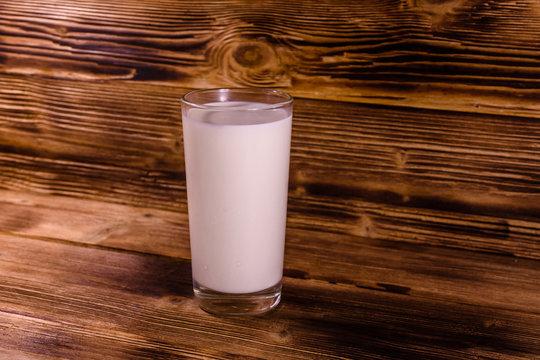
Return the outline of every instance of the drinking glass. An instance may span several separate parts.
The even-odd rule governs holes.
[[[259,314],[269,311],[280,303],[285,238],[293,97],[277,90],[255,88],[194,90],[183,96],[181,104],[188,203],[189,227],[194,295],[202,309],[214,314],[227,315]]]

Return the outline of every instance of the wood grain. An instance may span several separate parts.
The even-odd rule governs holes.
[[[540,58],[540,1],[475,0],[249,1],[237,0],[194,2],[179,0],[138,1],[7,0],[0,2],[0,326],[0,358],[16,359],[501,359],[540,359]],[[192,88],[249,86],[281,88],[295,95],[283,300],[278,310],[260,318],[216,318],[201,311],[193,301],[179,97]]]
[[[290,202],[289,210],[291,226],[315,230],[326,228],[338,233],[390,240],[454,247],[539,259],[540,179],[539,154],[540,128],[536,120],[528,117],[487,115],[459,112],[424,110],[328,101],[297,99],[295,103],[291,163]],[[185,89],[137,82],[85,82],[23,78],[18,76],[0,76],[9,89],[0,100],[0,186],[5,189],[58,194],[166,210],[187,211],[179,105],[178,100]]]
[[[308,0],[299,2],[279,1],[252,2],[240,1],[208,1],[197,6],[185,1],[151,1],[124,0],[113,3],[101,0],[43,2],[34,0],[10,0],[2,2],[0,9],[0,73],[84,80],[140,80],[158,82],[192,88],[232,86],[263,86],[284,88],[298,97],[341,100],[499,114],[523,115],[539,118],[540,80],[540,4],[534,0],[519,1],[409,0],[370,0],[341,2]]]
[[[537,313],[540,287],[536,280],[540,275],[537,261],[515,258],[504,255],[487,254],[405,242],[388,239],[376,239],[363,236],[338,233],[330,227],[310,228],[299,226],[292,219],[288,225],[285,262],[285,275],[291,278],[316,281],[343,286],[399,293],[448,301],[455,301],[493,308],[501,308],[519,311]],[[0,191],[0,234],[67,245],[82,246],[103,250],[127,251],[134,254],[152,254],[186,261],[190,259],[187,215],[182,213],[64,197],[7,191]]]
[[[73,230],[75,222],[116,212],[120,218],[128,210],[137,213],[140,209],[91,201],[3,192],[4,197],[11,200],[1,204],[3,210],[32,209],[33,214],[24,218],[36,220],[38,212],[43,216],[41,224],[56,224],[56,230],[39,230],[39,222],[1,233],[0,292],[1,347],[10,353],[23,357],[41,356],[96,359],[104,356],[129,359],[201,358],[230,359],[239,357],[269,359],[371,359],[465,359],[503,357],[507,359],[527,359],[539,353],[538,320],[539,269],[536,261],[489,254],[476,254],[465,251],[401,244],[393,248],[365,239],[356,238],[350,244],[327,233],[306,243],[312,234],[292,229],[293,239],[288,248],[284,285],[284,298],[279,310],[263,317],[235,319],[212,317],[198,309],[192,298],[189,261],[166,255],[150,255],[136,250],[137,245],[146,252],[144,243],[169,231],[158,227],[152,238],[140,233],[131,240],[132,250],[114,250],[108,246],[106,235],[97,243],[76,246],[81,239]],[[353,278],[339,280],[337,273],[347,261],[344,256],[349,246],[357,246],[355,260],[344,273]],[[183,256],[187,237],[181,235],[167,241],[169,247],[179,246],[177,254]],[[173,213],[145,209],[165,221]],[[125,234],[138,225],[129,221],[123,226]],[[171,251],[157,243],[154,252]],[[295,243],[294,236],[304,239],[302,245]],[[3,228],[9,228],[9,221],[3,218]],[[322,240],[327,235],[332,246]]]

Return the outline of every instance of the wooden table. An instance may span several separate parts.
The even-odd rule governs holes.
[[[327,2],[322,1],[206,2],[124,0],[119,2],[100,0],[40,2],[35,0],[8,0],[0,2],[0,359],[540,359],[540,5],[538,1],[389,1]],[[284,89],[295,95],[283,301],[276,311],[260,317],[216,317],[201,311],[193,300],[179,98],[188,89],[217,86],[266,86]]]

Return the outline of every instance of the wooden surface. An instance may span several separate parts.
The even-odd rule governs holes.
[[[0,1],[0,359],[540,359],[540,14],[540,1],[443,1],[427,0],[326,2],[322,1],[223,1],[195,3],[182,1]],[[189,89],[221,86],[263,86],[281,88],[295,95],[283,301],[278,310],[261,318],[216,318],[199,310],[192,298],[189,245],[179,97]]]
[[[444,109],[525,115],[538,118],[540,18],[540,3],[536,0],[511,1],[507,0],[437,0],[287,1],[207,1],[200,3],[173,0],[151,1],[63,0],[51,2],[36,0],[3,0],[0,6],[0,71],[5,74],[28,75],[84,80],[142,80],[196,88],[221,86],[266,86],[287,88],[297,97],[320,98]]]
[[[309,359],[468,359],[481,358],[532,359],[540,353],[538,298],[540,269],[536,260],[417,244],[408,244],[390,239],[381,240],[335,233],[329,228],[307,229],[293,225],[300,215],[291,214],[286,254],[283,301],[278,310],[263,317],[243,318],[216,318],[198,309],[192,298],[186,216],[182,213],[64,197],[2,191],[0,222],[2,226],[0,268],[3,277],[0,283],[0,346],[10,358],[39,358],[97,359],[105,357],[125,359],[212,358]]]

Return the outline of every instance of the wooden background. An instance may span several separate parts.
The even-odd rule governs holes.
[[[68,357],[78,353],[92,359],[92,348],[103,347],[113,357],[200,356],[197,340],[212,344],[215,358],[239,356],[315,358],[319,357],[370,358],[535,358],[540,352],[540,1],[475,0],[249,1],[208,1],[4,0],[0,2],[0,229],[2,240],[0,293],[4,298],[0,311],[4,329],[0,344],[10,356]],[[185,318],[195,311],[189,299],[189,245],[179,97],[191,88],[258,86],[284,89],[295,97],[285,277],[286,305],[266,323],[253,320],[224,322],[203,341],[196,326],[171,317],[174,300]],[[245,338],[237,338],[233,353],[224,352],[228,332],[243,326]],[[168,327],[186,327],[185,353],[180,352]],[[106,319],[120,309],[115,299],[125,296],[127,318]],[[108,265],[86,274],[82,269],[102,260]],[[94,302],[83,294],[91,283],[98,295]],[[77,314],[99,313],[73,327]],[[330,294],[347,294],[350,300],[339,305]],[[326,308],[335,308],[332,321],[323,321]],[[52,339],[49,345],[36,335],[45,333]],[[47,262],[33,260],[32,254],[41,254]],[[318,308],[308,310],[310,296]],[[73,257],[76,268],[62,260]],[[137,328],[126,331],[127,319]],[[13,293],[25,299],[19,306]],[[88,343],[73,340],[86,335]],[[255,345],[259,335],[267,342]],[[167,309],[157,315],[152,308]],[[290,326],[292,317],[302,322]]]

